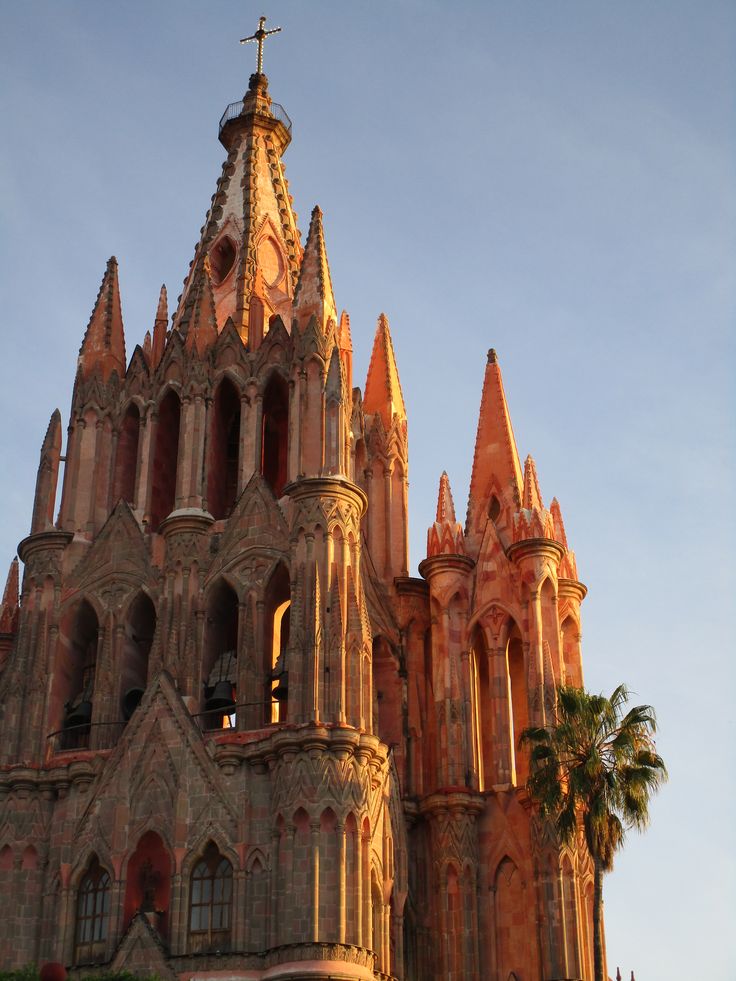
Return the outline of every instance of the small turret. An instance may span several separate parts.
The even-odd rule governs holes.
[[[300,329],[304,330],[314,315],[323,334],[330,322],[337,323],[337,315],[324,238],[321,209],[316,205],[312,212],[309,230],[293,301],[293,316],[296,320]]]
[[[108,261],[106,269],[91,317],[80,350],[78,364],[82,377],[87,378],[96,370],[100,373],[102,380],[106,382],[114,371],[123,379],[126,368],[125,342],[119,290],[117,259],[113,256]]]
[[[444,470],[440,479],[436,519],[428,531],[427,546],[427,558],[443,554],[454,555],[465,555],[465,549],[463,528],[456,520],[454,505],[448,475]]]

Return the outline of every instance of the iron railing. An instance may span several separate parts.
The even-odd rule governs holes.
[[[241,115],[245,103],[241,99],[240,101],[229,104],[225,110],[219,122],[218,135],[220,135],[225,125],[229,122]],[[281,122],[284,126],[289,134],[291,134],[292,128],[292,123],[290,118],[283,107],[277,103],[271,103],[270,114],[273,118]]]

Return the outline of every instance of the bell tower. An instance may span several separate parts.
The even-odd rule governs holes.
[[[119,262],[109,258],[83,335],[66,426],[55,409],[42,443],[29,530],[12,564],[0,607],[0,894],[20,897],[0,920],[0,967],[53,961],[75,970],[139,971],[167,978],[203,976],[251,981],[435,981],[591,978],[591,865],[584,847],[562,849],[525,794],[527,761],[517,739],[524,726],[547,720],[561,679],[581,683],[580,606],[585,595],[555,499],[545,508],[532,457],[521,468],[496,353],[488,352],[465,527],[458,521],[448,475],[444,472],[419,578],[408,575],[408,416],[388,317],[378,316],[364,390],[354,386],[352,330],[367,331],[337,305],[328,257],[325,215],[315,205],[303,244],[283,167],[293,128],[263,72],[264,17],[256,30],[257,66],[242,100],[227,106],[218,126],[226,157],[180,296],[171,307],[165,285],[151,300],[151,322],[124,327]]]

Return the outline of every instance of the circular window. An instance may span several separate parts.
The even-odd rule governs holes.
[[[231,238],[227,236],[222,236],[209,252],[212,281],[215,285],[219,285],[224,281],[231,271],[234,265],[237,252],[235,244]]]

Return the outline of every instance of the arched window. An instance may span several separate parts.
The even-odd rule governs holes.
[[[75,959],[76,963],[87,963],[105,959],[105,943],[107,936],[110,900],[110,876],[95,857],[91,862],[79,885],[77,900]]]
[[[238,630],[239,611],[238,596],[224,580],[220,580],[211,591],[208,604],[203,669],[205,728],[210,730],[235,728],[236,723],[235,703],[236,699]]]
[[[176,486],[181,407],[178,394],[170,389],[158,407],[153,472],[153,481],[151,501],[150,530],[156,531],[159,525],[174,509],[176,497]]]
[[[62,749],[78,749],[88,747],[90,742],[90,728],[92,717],[99,629],[97,615],[87,600],[82,600],[80,604],[66,615],[62,623],[58,661],[58,682],[54,688],[54,714],[60,710],[63,728]]]
[[[112,499],[113,507],[121,498],[131,505],[135,503],[135,493],[140,425],[140,413],[135,403],[131,403],[126,412],[120,430],[117,447],[115,462],[113,494]]]
[[[281,496],[287,477],[287,468],[289,397],[287,382],[279,375],[273,373],[266,387],[263,399],[261,473],[272,489],[277,497]]]
[[[283,564],[279,564],[271,577],[266,593],[266,623],[265,652],[266,662],[264,666],[267,679],[267,704],[265,722],[276,723],[286,721],[288,712],[288,679],[287,654],[290,632],[290,581],[288,571]]]
[[[127,722],[141,701],[147,684],[149,655],[156,627],[156,613],[153,603],[145,593],[141,592],[131,605],[126,622],[121,663],[121,679],[120,702],[122,718]]]
[[[512,773],[512,781],[518,786],[525,784],[528,773],[528,751],[519,745],[519,739],[523,731],[529,724],[528,699],[523,647],[519,628],[514,624],[507,645],[507,664],[509,689],[511,730],[511,756],[514,766]]]
[[[232,865],[219,851],[214,843],[210,841],[201,859],[195,866],[191,878],[189,934],[190,938],[190,948],[191,952],[214,951],[226,951],[230,950],[232,911]]]

